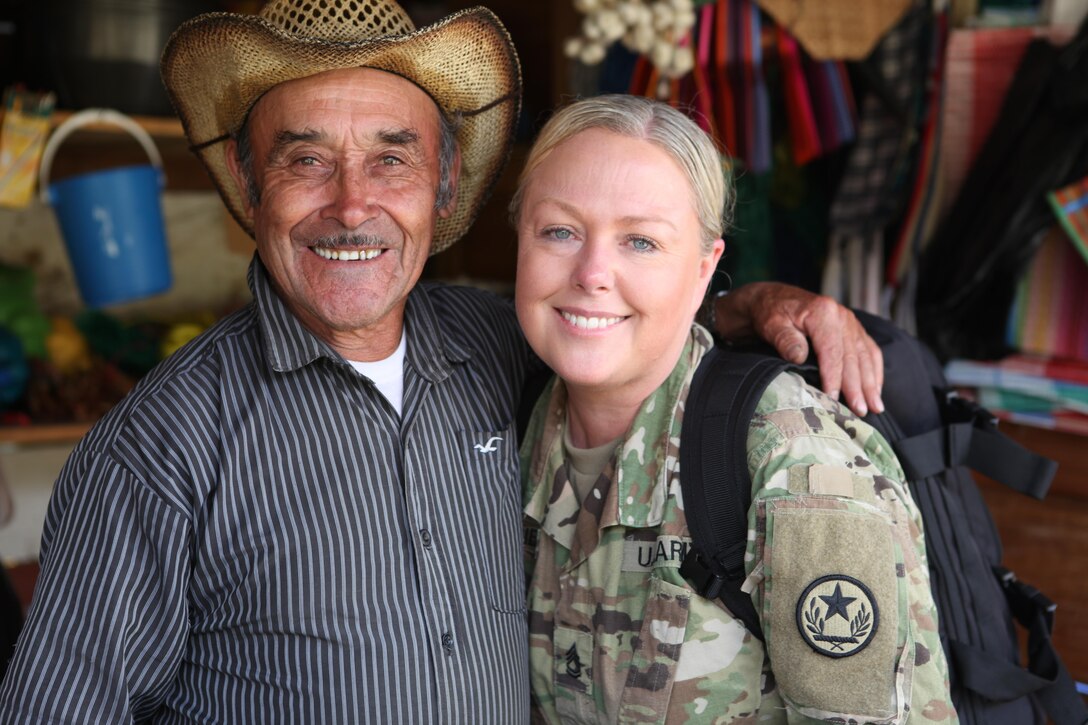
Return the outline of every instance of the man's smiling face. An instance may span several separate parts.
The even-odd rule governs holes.
[[[260,198],[252,207],[258,252],[283,300],[306,326],[349,359],[377,359],[392,351],[399,340],[406,297],[418,280],[429,254],[436,219],[451,209],[435,209],[440,172],[440,116],[434,102],[418,87],[399,76],[373,69],[360,68],[331,71],[276,86],[254,106],[249,121],[253,174]],[[235,168],[236,182],[245,183]]]

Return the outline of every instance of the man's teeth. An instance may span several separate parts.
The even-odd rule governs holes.
[[[313,251],[320,256],[329,260],[340,260],[344,261],[357,260],[367,260],[374,259],[382,253],[383,249],[349,250],[337,250],[318,247],[314,247]]]
[[[609,327],[618,323],[624,319],[623,317],[587,317],[579,315],[575,315],[565,312],[561,312],[562,317],[570,324],[582,329],[600,329]]]

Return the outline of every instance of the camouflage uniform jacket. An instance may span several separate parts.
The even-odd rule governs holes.
[[[537,406],[522,449],[532,688],[539,715],[552,722],[764,722],[955,723],[926,564],[920,514],[902,482],[903,473],[883,437],[832,400],[787,372],[772,382],[760,402],[748,433],[747,457],[753,483],[746,561],[746,584],[762,620],[767,648],[719,603],[696,596],[677,570],[691,541],[684,514],[677,464],[683,406],[693,370],[712,341],[706,331],[696,326],[671,376],[648,398],[582,507],[568,478],[562,442],[566,393],[560,380],[548,385]]]

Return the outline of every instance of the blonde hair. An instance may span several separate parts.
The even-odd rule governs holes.
[[[615,94],[607,94],[577,101],[557,111],[541,129],[518,179],[518,185],[509,207],[511,221],[517,226],[524,191],[533,172],[552,150],[579,133],[597,127],[627,137],[644,140],[661,148],[675,161],[688,180],[701,230],[701,246],[704,253],[709,253],[714,241],[722,237],[731,224],[735,193],[723,165],[729,161],[721,155],[708,135],[690,118],[665,103],[638,96]]]

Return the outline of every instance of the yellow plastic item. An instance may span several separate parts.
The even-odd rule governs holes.
[[[52,321],[52,329],[46,338],[45,345],[48,358],[58,371],[64,374],[70,374],[85,371],[91,368],[93,363],[91,354],[87,341],[69,318],[55,317]]]
[[[189,341],[197,336],[207,327],[196,323],[186,322],[173,325],[168,331],[161,343],[160,351],[163,358],[168,356]]]
[[[39,94],[10,90],[6,93],[2,128],[0,128],[0,204],[18,208],[26,207],[32,199],[44,144],[49,132],[54,99],[53,94]]]

